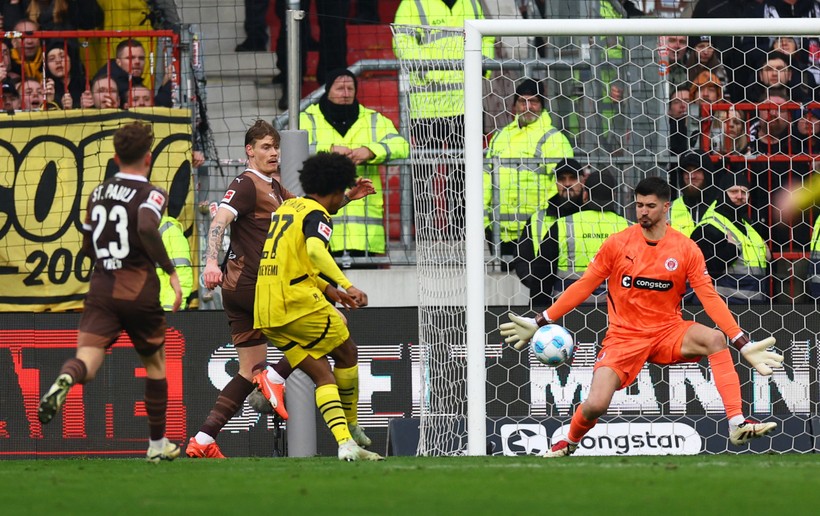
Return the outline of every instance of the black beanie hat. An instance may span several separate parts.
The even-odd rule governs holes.
[[[333,84],[339,77],[343,76],[347,76],[352,78],[356,92],[358,94],[358,86],[356,77],[353,73],[348,70],[343,68],[339,68],[331,71],[328,73],[325,86],[325,92],[329,91]]]
[[[546,109],[546,105],[541,85],[540,83],[532,79],[525,79],[516,86],[515,94],[513,98],[513,103],[517,102],[520,97],[524,95],[538,97],[542,105],[542,108]]]

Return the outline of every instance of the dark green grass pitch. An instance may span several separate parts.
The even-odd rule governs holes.
[[[759,514],[776,515],[817,514],[820,509],[820,455],[726,455],[713,456],[540,459],[536,457],[448,457],[432,458],[394,457],[379,463],[342,463],[333,458],[195,460],[182,458],[170,463],[151,464],[135,459],[0,461],[0,515],[101,515],[138,514],[143,515],[188,514],[297,515],[379,514],[516,515],[585,514],[718,515]]]

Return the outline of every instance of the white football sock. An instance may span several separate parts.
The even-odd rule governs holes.
[[[267,365],[266,369],[267,373],[267,377],[272,383],[277,384],[285,384],[285,379],[272,367]]]
[[[158,440],[153,440],[149,439],[149,447],[155,450],[163,450],[166,442],[166,438],[164,436],[162,439]]]
[[[744,416],[740,415],[733,417],[729,419],[729,423],[730,429],[732,429],[736,428],[741,424],[745,422],[745,420]]]
[[[215,439],[209,435],[203,432],[198,432],[195,437],[195,440],[201,445],[207,445],[212,443],[215,442]]]

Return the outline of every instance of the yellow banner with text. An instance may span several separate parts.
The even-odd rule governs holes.
[[[79,309],[87,289],[92,261],[81,253],[82,228],[87,197],[94,187],[119,171],[114,161],[113,134],[122,125],[138,120],[152,124],[155,137],[150,181],[169,192],[169,214],[179,219],[193,245],[195,221],[191,168],[191,113],[189,109],[143,108],[134,110],[81,110],[17,113],[12,116],[0,114],[0,311],[40,312]]]

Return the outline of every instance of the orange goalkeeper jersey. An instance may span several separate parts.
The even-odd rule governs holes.
[[[588,272],[600,278],[608,278],[608,311],[610,326],[613,330],[622,329],[630,331],[650,331],[682,320],[681,311],[681,300],[686,290],[687,280],[694,289],[706,285],[711,286],[712,280],[708,273],[703,255],[694,241],[672,228],[668,228],[664,237],[659,242],[648,242],[643,235],[640,225],[636,224],[608,238],[590,264]]]

